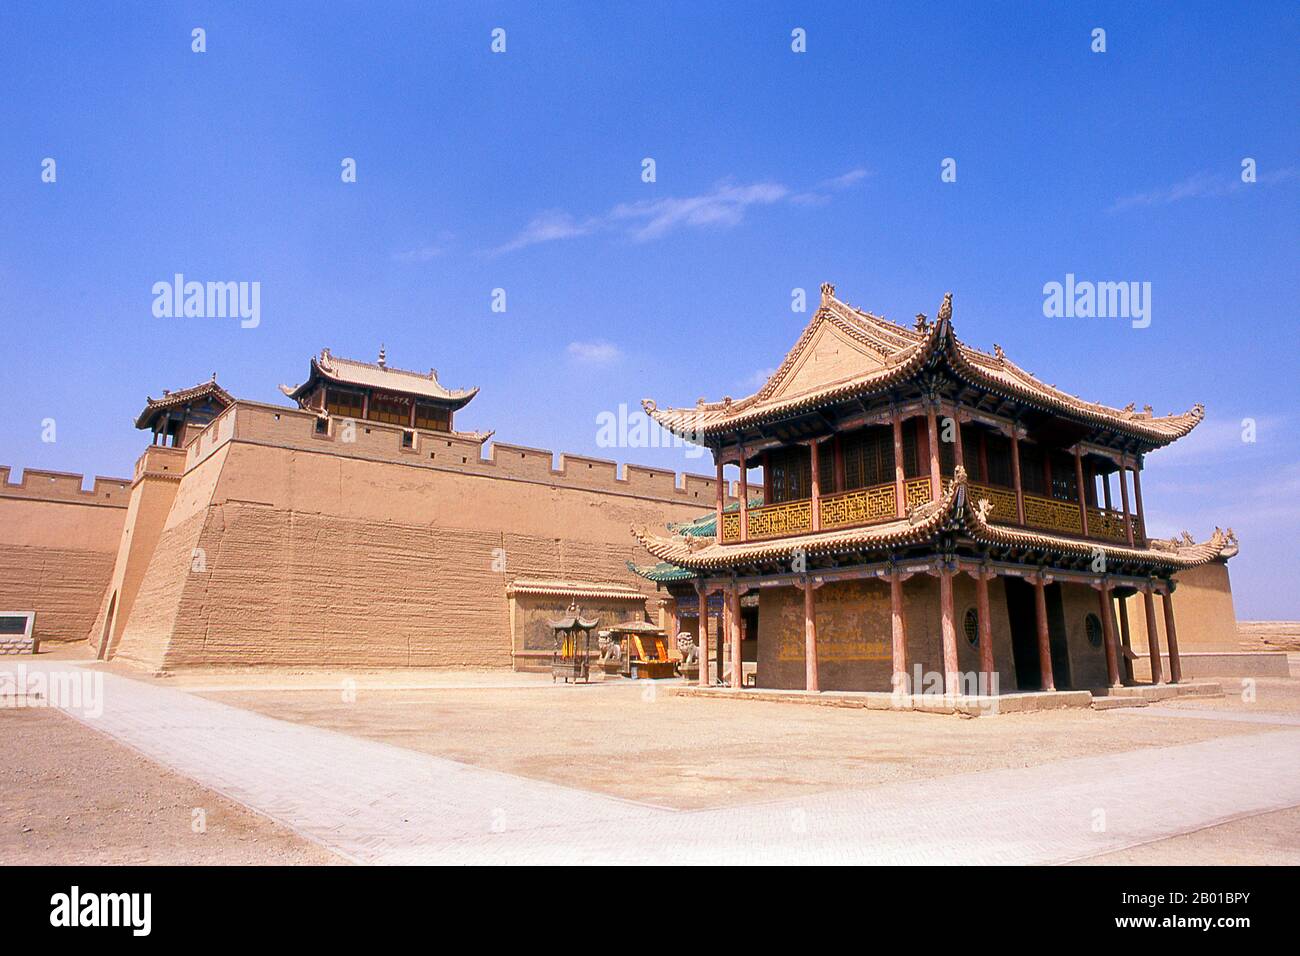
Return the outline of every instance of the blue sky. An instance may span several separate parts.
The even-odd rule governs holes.
[[[1243,549],[1231,566],[1240,617],[1300,618],[1297,417],[1297,225],[1300,208],[1300,7],[1266,4],[749,4],[740,15],[719,4],[7,4],[0,11],[0,302],[7,356],[0,382],[0,464],[126,476],[145,439],[130,426],[146,395],[203,381],[213,371],[239,397],[282,402],[277,383],[298,383],[319,347],[371,360],[383,341],[394,366],[438,369],[445,385],[483,387],[457,425],[495,430],[503,441],[708,472],[678,449],[598,449],[596,415],[651,396],[666,405],[751,392],[794,340],[808,316],[790,312],[791,290],[834,281],[843,300],[903,321],[954,293],[957,334],[977,347],[999,342],[1012,358],[1054,384],[1094,400],[1174,412],[1204,401],[1209,417],[1191,437],[1150,458],[1143,486],[1152,532],[1207,535],[1215,523],[1236,527]],[[261,325],[244,330],[235,319],[155,319],[150,287],[178,272],[194,279],[261,282]],[[1065,278],[1152,283],[1152,323],[1043,317],[1043,286]],[[341,182],[342,158],[357,160],[357,183]],[[1257,161],[1258,182],[1239,181],[1244,157]],[[192,28],[206,29],[207,53],[191,52]],[[506,29],[506,53],[490,52],[491,30]],[[940,182],[941,161],[957,160],[957,182]],[[43,158],[57,160],[57,183],[41,182]],[[490,311],[492,289],[506,289],[507,312]],[[792,29],[807,31],[807,53],[791,51]],[[1106,53],[1089,50],[1095,27],[1106,29]],[[1257,442],[1241,441],[1242,419],[1257,421]],[[40,441],[44,418],[57,420],[57,441]],[[655,159],[657,182],[641,182],[643,158]]]

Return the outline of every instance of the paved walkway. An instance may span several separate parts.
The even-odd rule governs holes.
[[[987,864],[1065,862],[1156,840],[1246,815],[1300,805],[1300,729],[1234,736],[1199,743],[802,797],[763,804],[689,812],[663,809],[479,768],[335,732],[281,721],[163,687],[104,673],[103,713],[97,717],[71,705],[62,709],[147,756],[359,863],[942,863]]]

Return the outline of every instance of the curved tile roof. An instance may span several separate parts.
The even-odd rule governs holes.
[[[974,385],[1042,409],[1126,434],[1159,447],[1187,434],[1204,416],[1202,405],[1183,413],[1157,417],[1149,409],[1136,413],[1131,406],[1120,409],[1081,399],[1042,381],[1008,359],[997,345],[993,355],[962,344],[953,332],[951,292],[945,296],[936,321],[930,324],[920,315],[913,330],[839,302],[830,283],[822,285],[823,302],[779,367],[759,391],[741,400],[699,401],[694,408],[660,408],[650,399],[643,400],[643,407],[662,427],[691,441],[726,434],[743,426],[771,422],[844,399],[881,393],[908,379],[927,366],[945,362],[954,374]],[[830,362],[819,377],[807,354],[827,338],[856,352],[851,361]]]
[[[150,427],[150,423],[159,412],[182,405],[200,398],[209,396],[224,407],[232,404],[236,399],[217,383],[215,372],[210,380],[190,387],[172,392],[166,392],[159,400],[147,396],[145,407],[137,417],[135,427],[142,429]]]
[[[309,378],[303,384],[296,386],[280,386],[282,392],[296,401],[307,393],[318,378],[337,384],[409,394],[441,401],[456,409],[463,407],[478,393],[478,388],[466,389],[447,389],[438,380],[436,370],[431,369],[427,374],[390,367],[383,361],[370,363],[335,356],[324,348],[319,355],[311,358]]]

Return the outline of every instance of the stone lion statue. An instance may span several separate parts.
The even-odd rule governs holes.
[[[676,638],[677,647],[681,655],[681,666],[694,666],[698,664],[698,656],[699,652],[693,635],[689,632],[683,631],[678,634]]]
[[[606,634],[600,634],[598,637],[598,645],[600,652],[600,660],[603,662],[617,662],[621,660],[621,654],[622,650],[620,642],[612,639]]]

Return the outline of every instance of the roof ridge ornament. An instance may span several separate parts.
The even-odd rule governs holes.
[[[945,293],[936,322],[951,322],[952,314],[952,294],[950,291]]]
[[[821,303],[824,307],[830,301],[834,299],[836,288],[834,284],[829,282],[823,282],[820,287],[821,295]]]
[[[377,362],[378,367],[385,369],[387,368],[386,357],[386,350],[384,345],[381,341]]]
[[[928,318],[925,313],[917,313],[915,319],[915,328],[918,333],[926,333],[929,327]]]

